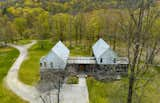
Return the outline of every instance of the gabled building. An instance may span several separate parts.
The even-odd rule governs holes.
[[[41,58],[40,63],[40,69],[41,81],[51,81],[55,83],[55,84],[60,81],[63,81],[65,77],[66,77],[69,75],[78,75],[82,73],[92,76],[99,80],[102,80],[115,79],[120,76],[123,75],[127,75],[128,73],[128,59],[125,57],[119,57],[103,39],[99,39],[92,47],[93,55],[95,56],[91,57],[69,57],[70,52],[68,48],[60,41],[55,45],[47,55]]]
[[[92,47],[93,52],[95,59],[96,57],[97,64],[112,64],[116,63],[116,59],[119,57],[117,55],[110,47],[103,39],[99,39]]]
[[[70,52],[68,48],[60,41],[59,41],[51,50],[48,55],[45,56],[41,58],[40,63],[41,68],[56,69],[60,69],[64,70],[67,64],[67,62],[69,55]]]

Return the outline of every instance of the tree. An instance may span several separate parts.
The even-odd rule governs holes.
[[[159,16],[156,9],[154,8],[152,8],[152,0],[136,0],[134,1],[130,0],[125,1],[125,2],[129,12],[129,18],[128,29],[127,33],[129,38],[128,45],[130,45],[131,47],[127,46],[129,47],[128,53],[129,51],[130,57],[129,55],[130,66],[129,85],[128,90],[128,94],[127,103],[132,103],[135,94],[138,95],[137,92],[137,88],[139,88],[139,86],[144,88],[150,80],[151,79],[144,80],[143,77],[145,77],[145,75],[149,70],[149,63],[147,59],[148,58],[142,58],[142,55],[147,55],[146,48],[144,48],[148,46],[148,43],[146,39],[152,40],[153,38],[149,35],[151,35],[150,29],[153,28],[153,25],[158,16]],[[136,100],[140,101],[142,96],[139,96]],[[143,92],[141,91],[140,95],[143,95]],[[131,48],[132,47],[133,47],[132,52],[130,50]],[[142,78],[144,81],[142,84]],[[140,82],[142,86],[139,85]],[[143,62],[143,63],[141,62],[142,60]],[[157,41],[156,39],[155,41]],[[150,76],[149,78],[151,78]]]
[[[51,19],[51,16],[47,13],[49,12],[43,12],[41,13],[37,16],[36,20],[33,25],[34,29],[33,27],[33,32],[34,30],[35,34],[37,34],[37,37],[41,40],[40,44],[40,48],[44,48],[45,44],[44,40],[51,36],[51,31],[52,27],[51,26],[51,21],[50,23]]]
[[[27,26],[27,20],[25,18],[21,17],[18,17],[14,19],[14,23],[15,27],[21,38],[22,40],[24,37],[24,31],[26,30]]]
[[[74,17],[74,25],[76,40],[76,45],[78,43],[78,39],[80,44],[81,43],[83,35],[85,35],[86,31],[86,23],[84,14],[80,13]]]
[[[15,29],[14,25],[10,22],[6,16],[3,18],[2,16],[0,19],[0,34],[1,32],[0,36],[0,40],[6,43],[8,42],[12,42],[18,38],[17,31]]]

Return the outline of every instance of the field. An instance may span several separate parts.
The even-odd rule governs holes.
[[[7,89],[3,82],[4,82],[4,78],[7,74],[7,73],[11,66],[14,62],[18,56],[19,53],[18,52],[16,49],[5,47],[7,48],[0,48],[0,103],[26,103],[17,96],[9,90]]]

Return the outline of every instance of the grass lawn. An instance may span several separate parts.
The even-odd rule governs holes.
[[[128,81],[127,78],[123,78],[122,80],[118,81],[105,82],[96,81],[96,80],[92,78],[88,78],[87,81],[89,93],[90,103],[126,103],[127,98],[128,84],[127,86]],[[147,85],[142,87],[143,88],[139,88],[138,91],[137,95],[139,95],[142,93],[143,93],[143,97],[141,99],[140,103],[159,103],[160,99],[160,87],[159,89],[160,83],[159,79],[160,77],[160,68],[158,67],[153,67],[149,69],[152,69],[150,73],[145,76],[148,76],[153,74],[155,75]],[[139,97],[139,96],[138,97],[134,97],[133,102],[134,103],[138,103]],[[139,84],[140,86],[143,82],[143,79],[142,81],[141,79]]]
[[[19,77],[21,81],[29,85],[36,85],[37,81],[38,83],[40,73],[39,72],[39,62],[41,57],[47,54],[50,50],[54,43],[52,43],[48,41],[43,41],[44,46],[45,44],[44,48],[40,48],[41,41],[37,41],[39,42],[33,46],[29,49],[29,54],[27,59],[22,63],[19,73]]]
[[[105,82],[102,82],[98,81],[93,78],[88,78],[87,80],[87,84],[89,93],[89,97],[90,103],[126,103],[126,100],[125,100],[127,92],[125,90],[127,89],[125,89],[127,86],[126,81],[127,83],[127,79],[123,79],[120,81],[112,81],[108,82],[110,81],[103,83]]]
[[[14,44],[20,45],[24,45],[32,42],[30,41],[32,40],[20,40],[18,41]]]
[[[64,44],[69,48],[70,52],[70,56],[91,56],[92,51],[90,47],[88,47],[86,41],[83,40],[82,43],[75,44],[77,43],[74,41],[72,41],[72,47],[70,47],[70,45],[69,41],[66,41]]]
[[[0,103],[26,103],[17,96],[9,90],[7,89],[3,83],[4,78],[7,74],[9,69],[10,69],[11,66],[14,62],[18,56],[19,52],[15,49],[6,47],[7,48],[0,48]]]

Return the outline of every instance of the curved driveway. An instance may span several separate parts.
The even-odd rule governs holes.
[[[38,96],[39,94],[35,87],[30,86],[22,83],[22,82],[19,81],[18,76],[18,72],[23,61],[26,59],[28,52],[27,53],[28,48],[29,48],[37,42],[35,41],[31,41],[33,42],[27,45],[22,46],[12,45],[14,44],[9,44],[9,46],[11,46],[19,50],[20,54],[16,61],[15,62],[12,66],[8,73],[7,78],[6,76],[5,82],[8,88],[10,89],[20,97],[25,100],[27,101],[34,102]]]

